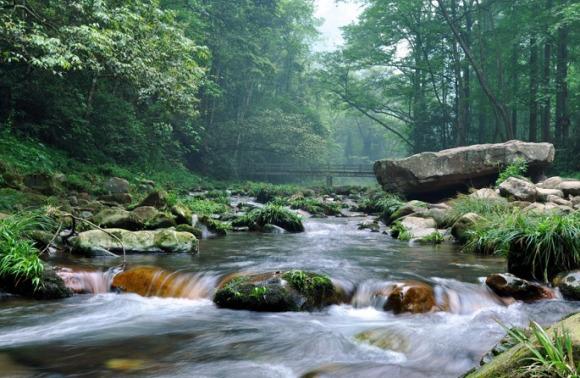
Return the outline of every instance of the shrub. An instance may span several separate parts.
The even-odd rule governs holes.
[[[506,180],[511,177],[522,177],[526,174],[528,167],[526,160],[522,158],[516,158],[512,163],[507,166],[499,173],[499,177],[496,181],[496,186],[498,186]]]
[[[464,248],[465,251],[483,254],[492,254],[508,256],[508,267],[514,274],[522,276],[529,276],[547,281],[560,271],[574,270],[580,266],[580,213],[576,212],[568,215],[551,214],[545,215],[537,215],[525,214],[520,211],[514,211],[513,213],[496,216],[477,224],[474,229],[468,231],[469,239]]]
[[[580,374],[580,370],[574,359],[574,346],[570,334],[565,330],[555,330],[553,337],[550,337],[546,331],[536,322],[531,322],[531,338],[523,332],[516,329],[509,329],[508,334],[511,338],[515,339],[531,352],[532,356],[520,362],[527,366],[521,368],[523,375],[533,377],[548,377],[577,378]]]
[[[409,231],[401,222],[397,221],[398,222],[393,223],[391,227],[391,236],[402,241],[408,241],[412,239],[412,235]]]
[[[181,203],[188,208],[195,214],[201,215],[222,214],[227,212],[229,208],[226,204],[216,202],[212,200],[207,199],[195,198],[191,197],[181,198]]]
[[[40,260],[38,250],[34,247],[34,243],[25,236],[30,232],[41,227],[45,220],[36,214],[20,214],[10,216],[0,221],[0,277],[8,278],[15,281],[26,280],[30,280],[36,289],[40,288],[43,269],[42,261]]]
[[[405,203],[398,195],[389,193],[382,193],[381,195],[369,197],[364,199],[359,206],[358,210],[367,213],[376,213],[381,214],[381,218],[385,219],[389,218],[392,214],[405,204]]]
[[[262,208],[252,210],[248,213],[232,222],[232,225],[237,227],[242,226],[247,226],[253,229],[261,228],[268,224],[276,225],[290,232],[301,232],[305,230],[300,217],[292,211],[277,205],[268,204]]]

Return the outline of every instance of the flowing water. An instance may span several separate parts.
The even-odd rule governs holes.
[[[73,277],[81,292],[98,293],[79,295],[62,301],[37,302],[11,298],[0,299],[0,376],[81,376],[254,377],[296,377],[313,371],[323,376],[350,377],[456,377],[478,364],[480,358],[505,334],[498,322],[524,327],[531,319],[547,325],[580,307],[574,303],[556,299],[529,304],[517,302],[508,306],[487,291],[480,279],[490,273],[506,271],[504,260],[460,254],[453,246],[409,246],[386,235],[356,230],[357,219],[307,220],[305,234],[233,234],[223,238],[202,240],[198,256],[170,255],[128,256],[129,265],[153,265],[164,269],[158,278],[179,289],[162,293],[180,298],[155,297],[161,292],[149,292],[150,297],[106,292],[113,272],[99,273],[114,264],[110,259],[55,259],[54,263],[96,270],[81,277]],[[352,303],[330,307],[322,311],[309,313],[259,313],[218,309],[211,303],[211,294],[221,277],[235,271],[262,272],[294,268],[326,273],[354,294]],[[449,311],[415,315],[395,315],[381,310],[370,294],[388,282],[403,279],[421,280],[433,284],[437,296],[448,298]],[[354,336],[368,330],[384,335],[390,347],[383,349],[358,341]]]

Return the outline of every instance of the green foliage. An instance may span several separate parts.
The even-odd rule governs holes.
[[[292,200],[288,201],[289,206],[293,209],[300,209],[308,212],[314,215],[325,215],[332,216],[341,214],[341,207],[339,203],[333,202],[326,202],[313,198],[299,198]]]
[[[555,330],[551,337],[540,325],[535,322],[531,322],[531,336],[528,336],[524,333],[515,329],[507,329],[508,335],[520,343],[531,352],[532,356],[520,362],[525,366],[520,370],[525,376],[536,377],[545,377],[576,378],[580,376],[580,369],[574,359],[574,346],[571,338],[569,334],[566,330]]]
[[[506,180],[511,177],[515,177],[519,178],[523,177],[526,173],[528,168],[527,161],[522,158],[516,158],[515,160],[501,171],[497,180],[496,181],[496,186],[498,186]]]
[[[192,197],[185,197],[180,200],[181,204],[189,208],[193,213],[201,216],[204,215],[221,214],[225,213],[229,210],[228,206],[222,203],[216,202],[212,200]]]
[[[562,271],[572,270],[580,266],[580,216],[578,212],[566,215],[553,214],[545,215],[532,215],[516,211],[512,213],[489,217],[486,221],[478,223],[474,229],[468,231],[469,239],[464,248],[466,252],[507,256],[511,254],[516,254],[523,264],[530,267],[533,276],[539,271],[542,275],[542,279],[547,282],[552,269],[556,268]]]
[[[397,239],[403,241],[408,241],[412,239],[412,235],[406,227],[399,221],[397,221],[391,225],[391,236],[392,236]]]
[[[513,208],[507,200],[503,198],[481,198],[461,194],[449,202],[451,209],[446,214],[445,219],[445,223],[451,226],[462,216],[465,214],[473,212],[483,217],[493,217],[511,213]]]
[[[427,243],[437,245],[435,244],[440,244],[444,241],[444,237],[443,236],[440,232],[436,231],[434,231],[434,232],[422,238],[421,241]]]
[[[300,232],[304,231],[304,227],[301,218],[293,212],[281,206],[269,204],[261,208],[255,209],[232,222],[232,225],[236,227],[247,226],[252,229],[261,228],[268,224],[276,225],[290,232]]]
[[[27,238],[27,234],[34,230],[42,227],[46,220],[34,213],[22,213],[0,220],[0,276],[7,277],[16,281],[25,280],[30,280],[37,290],[41,285],[43,266],[33,242]]]
[[[395,212],[406,203],[397,195],[390,193],[381,193],[380,195],[376,195],[364,198],[360,203],[358,210],[367,213],[375,214],[376,213],[380,214],[382,219],[387,219]]]

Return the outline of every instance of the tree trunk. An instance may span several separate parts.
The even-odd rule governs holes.
[[[534,35],[530,39],[529,78],[529,141],[533,142],[537,142],[538,109],[538,54],[537,41]]]
[[[552,53],[552,41],[550,40],[549,31],[545,29],[546,37],[546,41],[544,47],[543,76],[542,74],[542,91],[541,114],[542,141],[546,142],[550,141],[550,117],[551,113],[550,86],[551,59]],[[546,10],[551,10],[553,1],[551,0],[547,0],[546,5]]]
[[[570,118],[568,112],[567,105],[568,89],[567,85],[568,63],[568,28],[566,26],[558,28],[557,57],[556,82],[556,123],[555,127],[556,143],[562,144],[568,140],[569,134]]]

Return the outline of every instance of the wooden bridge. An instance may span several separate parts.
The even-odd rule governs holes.
[[[271,164],[258,164],[248,167],[245,173],[252,176],[281,176],[304,177],[326,177],[326,182],[328,186],[332,186],[333,182],[333,177],[375,177],[372,164],[333,164],[311,165],[296,165],[280,163],[273,163]]]

